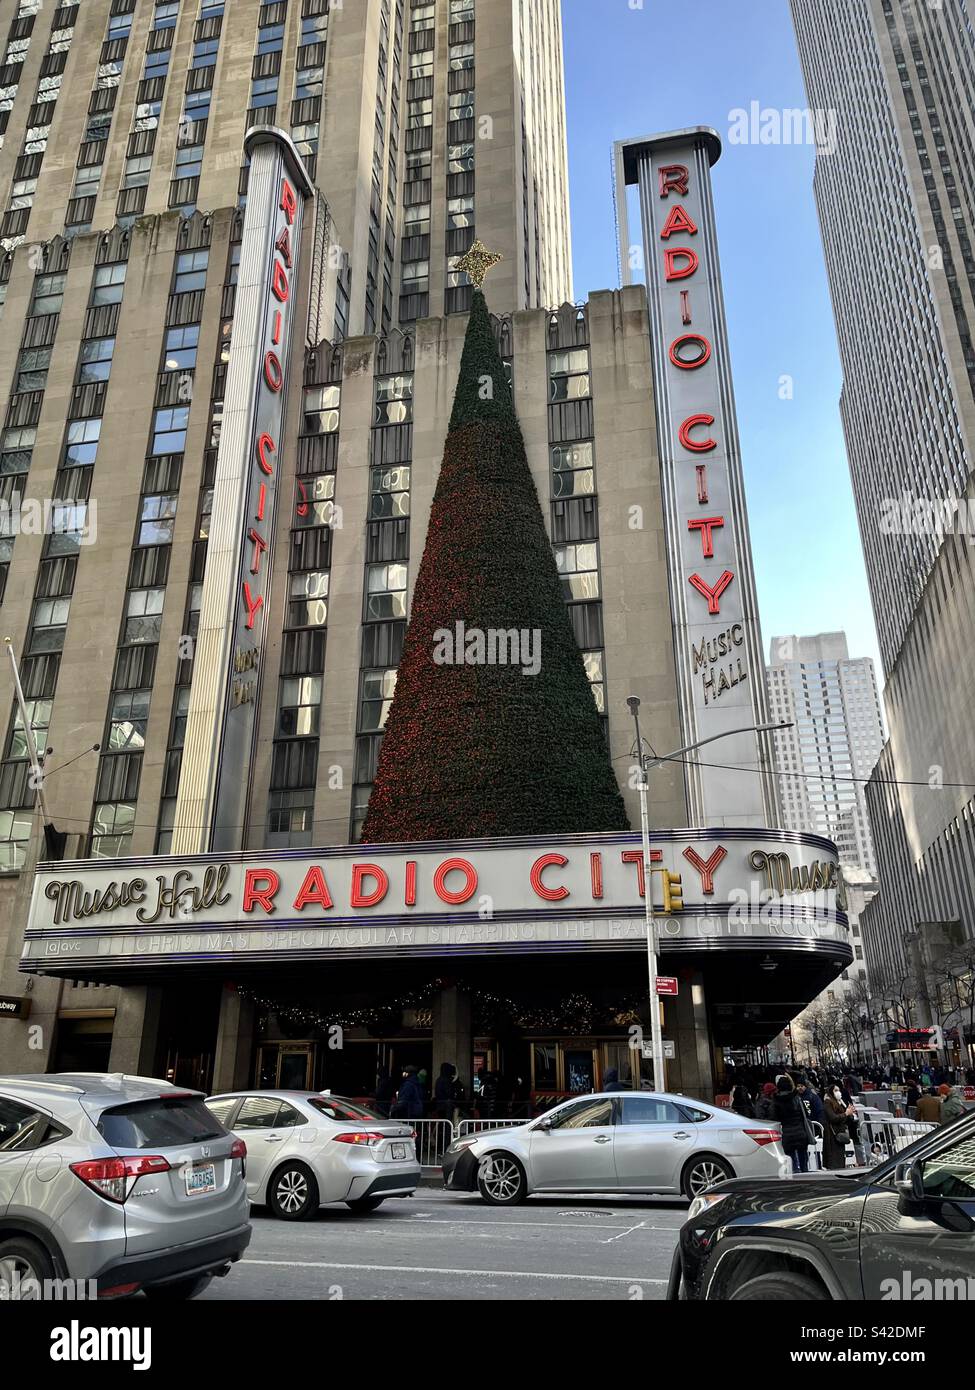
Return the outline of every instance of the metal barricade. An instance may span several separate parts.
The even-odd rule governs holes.
[[[891,1117],[867,1116],[858,1116],[861,1140],[866,1152],[867,1164],[872,1166],[890,1159],[924,1135],[938,1127],[933,1124],[921,1121]]]
[[[515,1118],[501,1119],[466,1119],[458,1123],[456,1127],[456,1138],[462,1136],[487,1130],[511,1128],[528,1122],[527,1117],[520,1119]]]
[[[421,1167],[435,1169],[440,1167],[443,1154],[455,1137],[455,1128],[450,1120],[435,1118],[406,1120],[416,1133],[415,1147]]]

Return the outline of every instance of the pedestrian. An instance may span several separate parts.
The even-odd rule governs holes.
[[[616,1092],[623,1091],[631,1089],[619,1080],[619,1074],[617,1068],[609,1068],[604,1072],[602,1092]]]
[[[931,1085],[918,1100],[916,1109],[917,1119],[925,1123],[940,1124],[942,1115],[942,1100],[935,1088]]]
[[[375,1106],[378,1113],[383,1117],[389,1117],[391,1108],[396,1094],[396,1084],[386,1068],[382,1068],[378,1075],[375,1096]]]
[[[948,1092],[943,1099],[941,1110],[941,1125],[948,1125],[966,1113],[965,1107],[960,1095],[951,1088],[947,1088]]]
[[[458,1099],[457,1068],[450,1062],[442,1062],[440,1069],[440,1073],[435,1084],[434,1093],[435,1114],[439,1119],[453,1122]]]
[[[500,1079],[498,1073],[494,1071],[489,1071],[486,1076],[482,1087],[479,1107],[483,1118],[494,1118],[498,1117],[501,1096]]]
[[[731,1097],[731,1110],[745,1118],[754,1119],[755,1114],[750,1095],[748,1091],[744,1085],[739,1084],[734,1087]]]
[[[913,1119],[917,1117],[917,1106],[921,1096],[921,1091],[914,1076],[910,1074],[905,1076],[906,1091],[905,1098],[907,1117]]]
[[[791,1158],[793,1172],[808,1172],[808,1148],[814,1141],[812,1127],[804,1105],[794,1086],[791,1076],[786,1074],[781,1076],[776,1084],[773,1102],[774,1116],[782,1131],[782,1147]]]
[[[822,1099],[816,1090],[805,1080],[800,1080],[797,1086],[797,1090],[807,1109],[812,1121],[821,1125],[825,1125],[825,1112]]]
[[[775,1118],[775,1109],[774,1100],[776,1093],[776,1085],[771,1082],[765,1082],[761,1089],[761,1094],[755,1103],[754,1116],[757,1120],[770,1121]]]
[[[847,1148],[850,1143],[849,1119],[854,1112],[851,1106],[845,1102],[839,1084],[835,1082],[827,1088],[823,1098],[826,1121],[824,1134],[823,1157],[824,1166],[828,1169],[841,1169],[846,1167]]]
[[[395,1101],[390,1110],[390,1118],[422,1119],[425,1106],[425,1098],[422,1086],[417,1076],[417,1068],[411,1064],[404,1067],[400,1086]]]

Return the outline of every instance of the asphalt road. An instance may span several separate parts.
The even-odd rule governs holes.
[[[326,1208],[309,1222],[287,1223],[272,1218],[260,1207],[252,1211],[253,1237],[246,1254],[225,1279],[215,1280],[202,1296],[202,1300],[491,1300],[658,1300],[664,1297],[677,1231],[685,1218],[688,1204],[668,1199],[532,1198],[517,1208],[493,1208],[472,1197],[423,1187],[410,1199],[387,1200],[375,1213],[355,1216],[343,1206]]]

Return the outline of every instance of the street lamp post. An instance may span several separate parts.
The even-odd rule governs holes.
[[[627,706],[634,720],[636,736],[636,752],[640,767],[639,793],[640,797],[645,911],[653,1073],[653,1085],[658,1090],[662,1090],[665,1083],[665,1066],[659,1001],[657,997],[657,944],[654,912],[648,796],[649,786],[649,771],[719,739],[744,733],[777,731],[793,727],[789,722],[766,723],[727,731],[693,743],[662,756],[644,754],[639,718],[640,698],[633,696],[627,698]]]

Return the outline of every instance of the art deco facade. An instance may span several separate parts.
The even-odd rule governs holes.
[[[903,940],[928,922],[960,922],[965,935],[975,934],[975,849],[971,784],[975,753],[970,714],[970,653],[975,630],[971,605],[971,500],[975,391],[975,30],[968,0],[792,0],[793,15],[810,106],[837,112],[838,149],[817,154],[815,184],[844,374],[841,406],[858,515],[885,674],[885,702],[890,736],[867,794],[878,860],[880,892],[863,916],[872,979],[903,974],[907,959]]]

